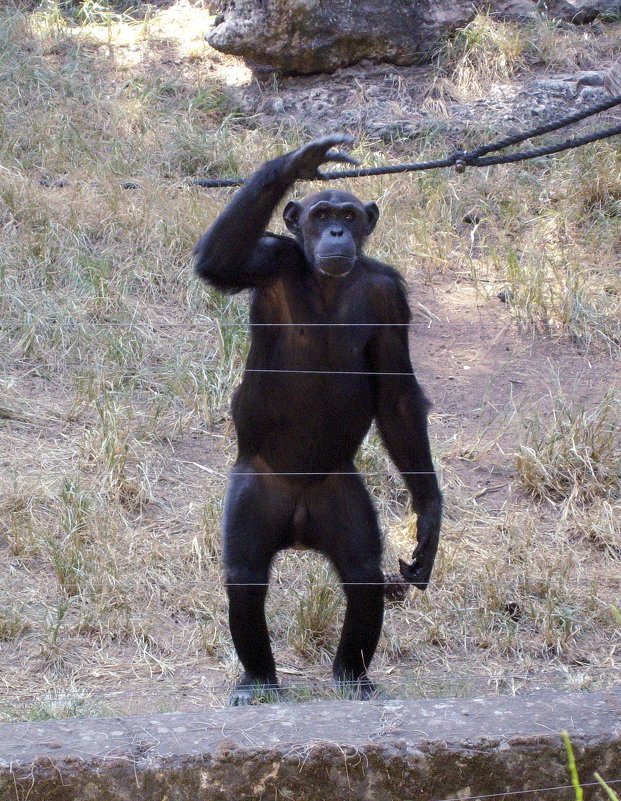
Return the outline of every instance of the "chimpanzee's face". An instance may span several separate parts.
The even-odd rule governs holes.
[[[314,195],[299,203],[292,201],[285,207],[284,218],[288,228],[296,237],[302,246],[309,263],[321,273],[334,277],[341,277],[350,272],[362,250],[364,240],[373,230],[380,214],[375,203],[364,204],[354,196],[343,192],[333,191],[325,191]]]

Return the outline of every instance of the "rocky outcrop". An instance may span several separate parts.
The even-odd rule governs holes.
[[[274,67],[287,74],[308,74],[333,71],[365,59],[375,63],[386,62],[401,66],[425,63],[436,53],[443,40],[457,29],[468,24],[476,14],[476,4],[469,0],[356,0],[271,0],[225,0],[223,12],[217,19],[218,23],[208,36],[209,43],[218,50],[243,57],[256,64]],[[539,8],[556,17],[576,22],[588,22],[600,13],[621,12],[621,0],[523,0],[494,0],[488,4],[491,14],[504,19],[531,17]]]
[[[614,90],[608,71],[586,71],[523,75],[512,81],[498,82],[488,87],[484,95],[458,99],[444,95],[441,111],[428,99],[434,90],[435,68],[429,65],[394,68],[391,64],[362,63],[338,70],[328,78],[321,74],[290,77],[277,81],[257,80],[231,90],[231,102],[264,130],[292,130],[308,138],[320,137],[327,132],[347,131],[358,137],[363,136],[388,143],[443,134],[457,146],[467,130],[470,137],[478,133],[476,145],[494,138],[556,120],[585,109],[610,97],[604,86],[610,84],[611,94],[621,94],[621,66],[618,73],[619,91]],[[558,133],[559,140],[577,134],[577,127]],[[610,116],[604,115],[599,122],[602,127],[615,124]],[[411,145],[413,155],[418,146]]]

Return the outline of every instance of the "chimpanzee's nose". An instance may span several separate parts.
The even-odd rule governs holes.
[[[329,231],[333,237],[341,237],[343,234],[343,230],[340,228],[333,228]]]

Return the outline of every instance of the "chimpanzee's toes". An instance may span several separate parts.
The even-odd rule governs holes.
[[[390,697],[383,687],[380,686],[369,680],[360,682],[359,696],[361,700],[377,700],[375,701],[389,700]]]
[[[259,681],[254,681],[244,677],[237,685],[228,700],[228,707],[250,705],[264,703],[274,703],[284,700],[284,695],[282,690],[277,683],[266,683]]]
[[[362,701],[371,700],[389,700],[390,696],[385,691],[368,678],[364,678],[357,680],[348,680],[335,678],[335,683],[337,691],[340,697],[346,700],[358,700]]]
[[[253,704],[253,689],[237,687],[230,696],[227,704],[229,707],[250,705]]]
[[[390,574],[385,574],[384,596],[387,602],[396,603],[403,602],[407,596],[410,586],[400,574],[392,573]]]

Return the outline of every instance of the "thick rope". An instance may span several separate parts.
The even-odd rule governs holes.
[[[621,134],[621,125],[581,137],[570,139],[560,143],[510,154],[483,158],[488,154],[565,127],[621,104],[621,94],[580,112],[575,113],[560,120],[539,126],[526,132],[517,133],[487,145],[480,146],[470,151],[457,151],[446,158],[432,161],[338,171],[322,172],[312,180],[335,180],[420,171],[454,166],[458,172],[463,172],[467,166],[481,167],[522,161],[572,149],[606,138]],[[238,186],[243,185],[246,179],[238,178],[229,179],[193,179],[192,184],[205,188],[214,188]]]

